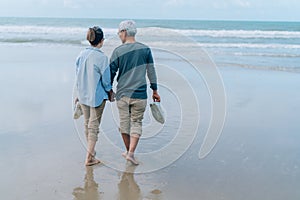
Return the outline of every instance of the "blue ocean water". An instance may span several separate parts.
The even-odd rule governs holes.
[[[174,30],[180,34],[190,38],[196,42],[209,53],[218,66],[231,66],[269,70],[276,70],[294,72],[300,72],[300,22],[262,22],[240,21],[210,21],[188,20],[136,20],[137,24],[140,29],[151,27],[158,28],[157,31],[164,29]],[[88,27],[95,25],[101,26],[104,30],[106,38],[116,37],[117,29],[120,19],[75,19],[53,18],[0,18],[0,45],[38,45],[42,44],[61,45],[71,45],[82,46],[86,45],[85,38],[85,34]],[[159,43],[159,37],[155,38]]]

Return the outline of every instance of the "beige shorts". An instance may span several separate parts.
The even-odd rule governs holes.
[[[136,134],[141,135],[142,133],[142,122],[147,103],[147,99],[135,99],[124,96],[119,100],[117,102],[117,106],[119,111],[120,125],[120,132],[126,134],[133,135],[131,134]]]

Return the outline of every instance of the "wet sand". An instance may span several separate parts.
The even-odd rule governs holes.
[[[114,105],[108,104],[105,110],[103,123],[111,125],[102,127],[102,133],[97,146],[97,156],[105,164],[86,168],[84,164],[85,150],[82,132],[75,131],[80,128],[80,120],[74,124],[72,117],[71,99],[74,77],[74,61],[81,48],[60,46],[29,46],[25,47],[13,46],[0,46],[0,52],[5,56],[0,58],[1,68],[0,81],[1,94],[0,145],[0,199],[7,199],[132,199],[226,199],[230,200],[249,199],[298,199],[300,195],[299,189],[300,183],[300,138],[299,134],[300,100],[300,74],[294,73],[219,67],[226,88],[227,104],[226,122],[221,137],[212,152],[205,159],[199,159],[198,155],[210,117],[208,93],[204,93],[199,106],[201,115],[199,129],[191,145],[183,155],[173,163],[161,169],[147,173],[141,172],[149,166],[154,166],[163,161],[165,155],[155,159],[142,154],[162,147],[176,136],[176,131],[180,110],[168,111],[175,106],[176,98],[162,88],[162,93],[166,99],[173,99],[164,105],[168,112],[169,120],[161,134],[151,137],[151,131],[145,131],[145,137],[137,148],[142,164],[134,169],[116,152],[105,141],[105,137],[121,150],[122,143],[115,125],[117,119],[111,115]],[[146,112],[145,125],[152,123],[150,115]],[[139,172],[135,174],[115,170],[114,167],[125,170]],[[197,85],[198,91],[206,88],[202,85]],[[187,134],[194,131],[186,127]],[[158,78],[164,78],[163,74]]]

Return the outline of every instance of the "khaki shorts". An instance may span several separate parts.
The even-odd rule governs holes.
[[[99,128],[104,108],[105,108],[106,100],[104,100],[100,106],[96,107],[92,107],[85,105],[81,104],[82,112],[83,110],[84,119],[85,133],[87,141],[90,140],[96,141],[98,140]]]
[[[135,99],[124,96],[119,100],[117,102],[117,106],[119,111],[120,125],[120,132],[126,134],[133,135],[131,134],[136,134],[141,135],[142,133],[142,122],[147,103],[147,99]]]

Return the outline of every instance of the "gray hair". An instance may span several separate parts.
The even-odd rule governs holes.
[[[119,31],[126,30],[127,34],[127,36],[132,36],[133,38],[136,34],[137,33],[136,24],[133,20],[124,20],[126,21],[122,21],[119,25]]]

